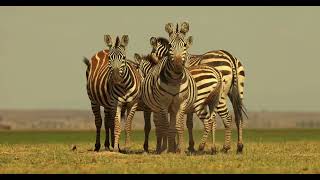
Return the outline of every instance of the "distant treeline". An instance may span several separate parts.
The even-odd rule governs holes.
[[[0,129],[12,130],[35,129],[50,129],[93,130],[95,129],[93,116],[90,111],[78,110],[0,110]],[[248,112],[249,118],[244,121],[245,128],[253,128],[251,129],[260,128],[320,128],[320,113],[291,112]],[[143,115],[142,112],[136,112],[133,122],[133,129],[143,129],[144,125]],[[203,127],[199,119],[194,114],[194,128],[198,129]],[[223,124],[220,118],[217,118],[217,128],[223,128]],[[235,123],[232,124],[235,128]],[[151,128],[154,128],[153,123]]]

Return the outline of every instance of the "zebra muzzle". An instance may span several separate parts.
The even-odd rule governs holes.
[[[113,80],[115,83],[119,83],[121,80],[122,79],[121,76],[120,72],[118,68],[117,68],[113,70],[112,76]]]

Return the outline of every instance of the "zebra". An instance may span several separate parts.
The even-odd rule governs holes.
[[[109,133],[111,136],[111,143],[113,148],[114,146],[114,123],[112,120],[108,120],[109,117],[107,117],[108,111],[107,113],[105,108],[104,112],[105,116],[105,128],[106,136],[104,145],[106,150],[109,151],[110,149],[110,145],[109,138],[110,140]],[[108,59],[109,49],[103,49],[95,54],[95,55],[91,57],[91,61],[93,64],[97,64],[99,62],[103,64],[109,63],[108,62],[109,60]],[[91,64],[89,60],[88,59],[84,57],[84,62],[87,66],[86,73],[86,79],[88,82],[89,73],[91,68],[90,65]],[[101,120],[98,118],[94,120],[96,125],[100,126],[102,126],[98,124],[103,122]],[[95,149],[97,152],[100,148],[100,144],[99,146],[98,144],[99,148],[95,148]],[[101,133],[96,134],[99,136],[98,139],[100,139],[100,134]],[[87,93],[89,92],[88,85],[87,87]],[[97,111],[96,114],[98,113]]]
[[[227,51],[223,50],[213,50],[205,53],[201,55],[188,55],[189,65],[191,67],[197,65],[208,65],[214,67],[220,71],[223,76],[223,80],[224,92],[220,98],[219,103],[217,107],[217,112],[222,119],[225,127],[225,140],[224,145],[222,151],[227,152],[231,148],[230,144],[231,136],[231,127],[232,117],[227,107],[227,98],[228,96],[232,104],[235,116],[235,121],[237,128],[238,136],[237,149],[237,153],[241,153],[243,150],[243,141],[242,137],[243,125],[243,114],[248,118],[245,107],[243,103],[244,88],[245,74],[244,67],[242,64],[237,58]],[[192,120],[187,122],[192,123]]]
[[[117,35],[115,44],[112,48],[112,40],[110,35],[105,35],[105,44],[109,47],[109,51],[105,53],[104,59],[100,59],[101,56],[97,55],[92,58],[91,64],[87,58],[84,58],[84,62],[87,66],[86,74],[87,82],[87,93],[91,102],[91,107],[95,117],[96,133],[96,142],[94,151],[99,151],[100,147],[100,132],[102,121],[100,111],[100,106],[104,106],[105,118],[105,126],[114,130],[111,134],[112,145],[114,148],[114,152],[120,152],[119,143],[119,139],[121,131],[121,127],[120,120],[123,113],[126,109],[127,113],[125,128],[126,135],[125,142],[125,147],[128,148],[130,143],[130,135],[132,119],[136,110],[141,92],[141,78],[136,68],[130,63],[129,64],[126,55],[126,47],[128,44],[129,39],[128,35],[123,35],[121,39]],[[106,149],[108,145],[106,141],[105,143]],[[112,122],[106,122],[107,120]],[[107,134],[107,127],[106,132]]]
[[[142,100],[154,113],[154,121],[156,128],[157,143],[156,152],[161,153],[166,147],[168,136],[169,144],[168,152],[174,152],[175,150],[179,153],[184,153],[183,132],[183,118],[184,112],[191,108],[196,100],[197,93],[195,93],[197,90],[195,82],[190,73],[185,67],[185,56],[187,49],[192,45],[192,36],[186,39],[178,31],[174,32],[172,24],[168,23],[165,27],[170,36],[172,48],[169,49],[169,53],[172,54],[172,57],[164,57],[160,62],[152,68],[151,72],[147,74],[143,82],[142,89]],[[178,136],[178,146],[176,149],[175,147],[174,141],[177,130]],[[170,124],[168,121],[167,114],[170,113]],[[182,31],[185,33],[188,31]]]
[[[221,73],[214,68],[209,66],[205,66],[199,65],[201,66],[196,66],[188,68],[191,74],[191,76],[195,81],[197,89],[197,96],[196,100],[191,109],[185,112],[188,114],[195,112],[203,123],[205,128],[203,136],[199,146],[202,151],[207,140],[208,134],[211,130],[210,128],[213,128],[212,135],[212,146],[211,148],[212,154],[216,154],[215,139],[215,124],[216,126],[215,117],[210,116],[212,113],[212,108],[219,98],[221,92],[222,84],[222,77]],[[149,73],[151,71],[152,67],[156,65],[153,61],[151,55],[143,56],[141,57],[137,52],[134,56],[136,60],[140,66],[140,70],[142,71],[144,75]],[[209,112],[206,106],[209,104],[211,102],[211,111]],[[150,118],[145,119],[146,124],[150,123]],[[145,137],[146,144],[148,141],[148,134]],[[144,110],[151,113],[149,109]],[[147,133],[151,132],[149,127],[148,132]]]
[[[224,92],[220,98],[216,111],[223,120],[224,125],[226,129],[225,134],[225,142],[222,151],[226,152],[230,149],[231,129],[231,124],[232,118],[227,107],[227,95],[231,101],[234,109],[236,125],[238,130],[238,134],[237,153],[241,153],[243,148],[242,132],[243,118],[242,111],[247,118],[246,110],[243,104],[244,85],[245,75],[244,68],[240,61],[235,57],[228,52],[224,50],[220,50],[218,51],[210,51],[205,53],[201,55],[195,55],[187,54],[187,67],[191,67],[197,65],[208,65],[214,67],[220,71],[223,76],[223,80]],[[157,62],[164,56],[166,56],[166,47],[169,42],[166,38],[160,37],[161,41],[154,42],[153,48],[151,53],[153,62]],[[187,124],[189,135],[189,150],[194,152],[194,142],[192,133],[193,123],[193,113],[187,115]]]

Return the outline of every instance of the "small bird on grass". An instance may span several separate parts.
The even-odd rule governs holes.
[[[72,147],[72,151],[75,151],[76,149],[76,145],[73,145]]]

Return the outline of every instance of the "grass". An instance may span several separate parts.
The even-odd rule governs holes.
[[[102,150],[98,153],[88,150],[93,148],[95,139],[95,132],[89,131],[48,131],[50,132],[42,131],[0,131],[0,173],[211,173],[320,173],[320,129],[290,129],[268,130],[245,130],[244,132],[244,153],[240,155],[235,154],[236,146],[236,130],[233,134],[232,149],[228,154],[220,153],[213,155],[192,155],[192,156],[172,154],[163,154],[159,155],[151,154],[119,154]],[[141,151],[144,138],[143,131],[134,131],[132,138],[132,144],[131,149],[137,151]],[[224,135],[222,130],[217,130],[217,146],[219,150],[223,144]],[[155,150],[155,139],[154,132],[151,132],[150,143],[150,149]],[[195,131],[195,141],[199,142],[201,135],[201,131]],[[72,145],[76,145],[78,150],[72,151]],[[104,135],[101,139],[102,145],[104,140]]]

